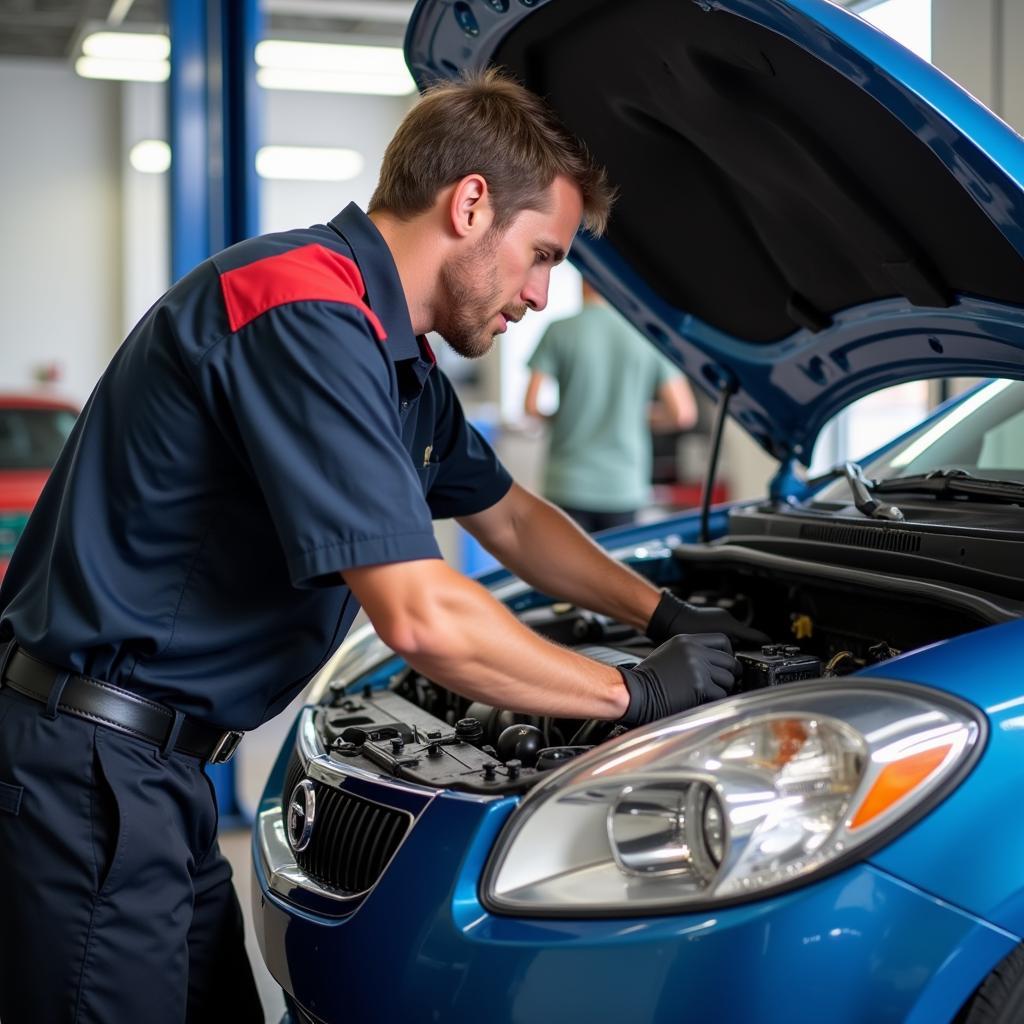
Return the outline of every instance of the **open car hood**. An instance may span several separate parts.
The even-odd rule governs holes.
[[[780,458],[808,462],[814,440],[826,420],[859,396],[908,380],[942,376],[1024,377],[1024,140],[943,74],[846,10],[819,0],[419,0],[406,35],[406,58],[420,87],[495,63],[550,101],[570,129],[586,142],[620,192],[605,239],[578,236],[571,260],[617,307],[708,393],[734,390],[729,411],[765,449]]]

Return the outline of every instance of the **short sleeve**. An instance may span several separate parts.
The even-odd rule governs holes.
[[[656,387],[660,389],[663,385],[669,381],[682,376],[682,374],[678,367],[674,364],[664,355],[660,351],[654,350],[655,360]]]
[[[434,369],[431,386],[437,391],[434,452],[438,462],[438,471],[426,496],[433,518],[451,518],[471,515],[491,507],[507,493],[514,481],[482,434],[467,421],[460,403],[448,378],[440,370]]]
[[[527,364],[528,369],[557,378],[558,372],[557,343],[557,333],[555,324],[551,324],[545,331],[530,357]]]
[[[199,368],[199,378],[212,414],[251,470],[268,506],[295,586],[311,586],[338,583],[337,573],[351,567],[441,557],[433,533],[430,513],[410,458],[403,444],[390,363],[360,310],[340,303],[298,302],[273,308],[212,348]]]

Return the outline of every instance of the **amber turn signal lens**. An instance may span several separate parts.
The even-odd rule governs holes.
[[[953,748],[953,743],[945,743],[909,755],[886,764],[875,780],[852,819],[850,827],[856,829],[868,823],[915,789],[940,767]]]

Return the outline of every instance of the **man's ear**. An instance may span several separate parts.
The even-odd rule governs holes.
[[[452,228],[458,237],[483,237],[493,222],[494,218],[487,181],[482,175],[474,173],[466,176],[456,183],[451,194],[449,211]]]

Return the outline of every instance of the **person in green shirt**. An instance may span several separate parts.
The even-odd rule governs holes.
[[[526,414],[550,421],[550,435],[542,492],[590,532],[633,522],[639,509],[649,503],[652,462],[651,422],[663,429],[685,429],[694,425],[697,413],[693,395],[681,373],[584,281],[581,313],[550,324],[528,362],[531,373],[524,404]],[[558,383],[559,403],[555,414],[542,418],[536,401],[545,377]]]

